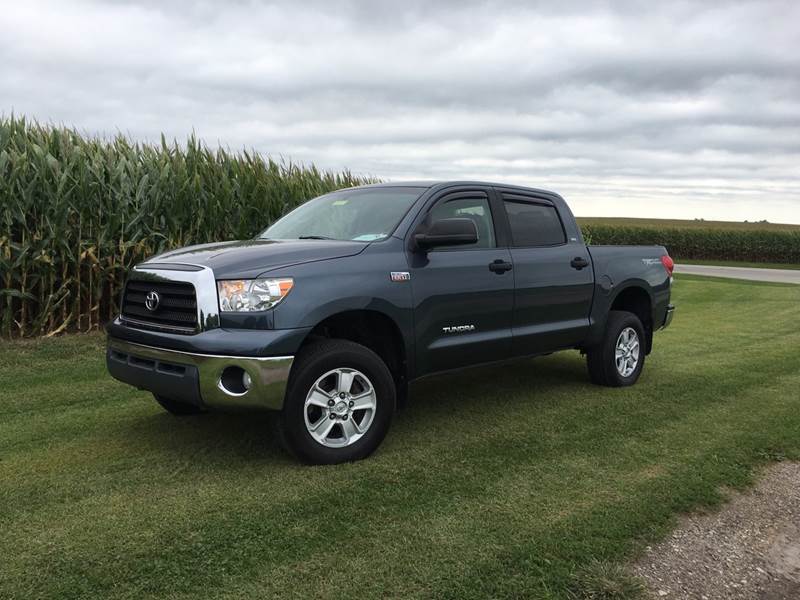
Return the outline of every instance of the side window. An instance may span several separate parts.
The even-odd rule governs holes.
[[[478,234],[478,240],[476,244],[458,246],[459,249],[472,248],[491,248],[495,246],[494,226],[487,198],[461,198],[448,201],[446,199],[433,207],[429,214],[430,221],[447,218],[469,218],[475,223]]]
[[[517,247],[557,245],[566,243],[565,233],[556,209],[552,206],[518,201],[505,200],[504,205],[507,213],[511,231],[513,245]]]

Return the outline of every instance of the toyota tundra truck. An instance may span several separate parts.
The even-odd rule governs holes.
[[[199,245],[165,252],[134,267],[123,289],[120,314],[107,326],[107,367],[114,378],[152,393],[163,409],[175,415],[189,415],[240,404],[279,412],[275,420],[286,448],[302,461],[321,465],[363,459],[376,449],[386,435],[397,405],[406,399],[409,382],[430,375],[476,365],[537,356],[561,350],[577,350],[586,356],[589,379],[596,384],[619,387],[635,384],[652,349],[654,332],[670,325],[674,308],[670,302],[673,262],[662,246],[587,246],[567,204],[558,194],[537,189],[477,182],[415,182],[371,185],[340,190],[312,199],[282,217],[253,239]]]

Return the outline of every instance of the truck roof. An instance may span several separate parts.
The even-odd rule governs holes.
[[[351,189],[369,187],[405,187],[442,188],[454,186],[471,185],[498,187],[523,191],[533,192],[561,199],[560,195],[552,191],[536,188],[504,183],[472,180],[412,180],[408,181],[402,181],[384,182],[351,187],[346,189]]]

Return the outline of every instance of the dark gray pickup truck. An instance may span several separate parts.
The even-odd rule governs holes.
[[[200,245],[166,252],[135,267],[125,285],[120,316],[108,325],[107,366],[114,378],[151,392],[167,411],[181,416],[241,403],[278,411],[284,445],[299,458],[309,463],[334,463],[364,458],[378,446],[387,433],[396,405],[406,397],[409,381],[428,375],[479,364],[573,349],[586,353],[590,380],[609,387],[635,384],[652,347],[654,331],[669,325],[673,312],[670,297],[673,264],[664,247],[586,246],[572,214],[560,195],[541,190],[477,182],[429,182],[365,186],[337,191],[306,202],[251,240]]]

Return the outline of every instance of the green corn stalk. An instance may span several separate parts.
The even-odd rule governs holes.
[[[593,244],[602,245],[610,244],[653,245],[664,245],[673,258],[684,259],[785,263],[800,264],[800,230],[762,229],[725,229],[713,227],[669,227],[584,224],[581,228],[585,239],[589,238]]]
[[[183,145],[162,137],[158,145],[141,144],[118,135],[112,139],[85,137],[72,128],[44,125],[13,115],[0,118],[0,336],[49,335],[69,329],[86,330],[96,328],[118,313],[120,290],[131,266],[156,253],[183,245],[251,237],[289,210],[312,197],[337,189],[374,181],[345,172],[337,173],[284,161],[276,161],[252,151],[236,153],[223,148],[210,149],[192,135]]]

